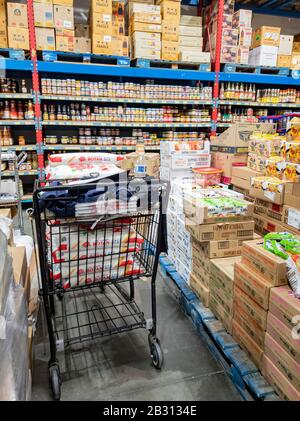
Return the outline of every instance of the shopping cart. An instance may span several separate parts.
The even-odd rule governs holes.
[[[41,272],[41,294],[43,298],[50,344],[49,376],[54,399],[59,401],[61,394],[61,377],[56,348],[62,349],[97,338],[141,328],[147,329],[151,357],[154,367],[160,369],[163,363],[163,354],[156,332],[157,319],[156,308],[156,278],[160,253],[164,242],[162,208],[164,189],[158,182],[137,182],[118,182],[76,185],[53,183],[45,187],[45,182],[37,181],[33,197],[35,226]],[[151,278],[151,293],[152,315],[148,320],[135,301],[135,284],[142,278]]]

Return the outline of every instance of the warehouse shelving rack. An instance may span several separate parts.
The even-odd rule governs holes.
[[[115,127],[137,127],[154,128],[183,127],[203,128],[210,129],[210,135],[215,136],[219,128],[229,127],[231,123],[218,123],[218,105],[230,105],[237,106],[289,108],[294,109],[300,108],[300,104],[271,104],[237,101],[219,101],[220,82],[239,82],[270,86],[287,86],[300,87],[300,72],[294,72],[291,76],[245,73],[232,73],[222,72],[220,61],[222,32],[221,23],[223,18],[224,0],[219,0],[218,7],[218,19],[215,61],[211,72],[191,70],[180,70],[164,68],[142,68],[113,65],[98,65],[86,63],[68,62],[51,62],[39,60],[37,56],[34,23],[33,0],[27,0],[28,10],[28,23],[30,39],[30,60],[15,60],[8,58],[2,60],[3,70],[31,73],[32,83],[32,93],[25,96],[18,94],[20,98],[33,99],[35,107],[35,121],[0,121],[0,124],[35,126],[35,145],[27,145],[23,147],[13,146],[8,148],[14,150],[36,150],[38,157],[38,171],[26,172],[26,175],[38,175],[41,179],[45,167],[44,156],[45,151],[54,150],[93,150],[118,151],[122,152],[134,150],[132,146],[115,146],[55,145],[43,145],[43,127],[66,126]],[[62,96],[41,95],[39,81],[41,75],[52,76],[73,75],[79,77],[89,76],[98,77],[115,77],[132,79],[179,80],[194,82],[201,81],[213,84],[213,97],[211,101],[133,100],[113,98],[106,98],[76,97],[77,101],[88,101],[98,103],[114,103],[182,105],[206,105],[212,108],[212,117],[210,122],[197,124],[165,123],[156,123],[150,124],[144,123],[86,122],[82,123],[69,121],[48,122],[42,122],[41,103],[46,100],[54,101],[62,100]],[[300,18],[300,12],[289,9],[293,1],[275,0],[261,0],[259,9],[248,0],[236,0],[236,7],[251,9],[255,12],[281,15]],[[199,14],[201,8],[209,4],[209,0],[198,0]],[[146,147],[147,151],[159,150],[156,145]],[[63,101],[71,101],[76,99],[64,96]],[[10,98],[9,94],[1,94],[1,98]],[[187,1],[183,0],[181,2],[191,4],[191,0]],[[273,9],[268,9],[271,5]]]

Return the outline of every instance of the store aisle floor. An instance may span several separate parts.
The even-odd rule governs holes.
[[[149,350],[147,332],[143,330],[138,330],[123,334],[101,339],[96,342],[66,354],[60,353],[59,358],[63,375],[62,400],[105,400],[109,401],[126,400],[171,400],[225,400],[232,401],[240,400],[239,395],[219,364],[213,357],[203,341],[199,337],[194,330],[191,323],[183,313],[166,286],[160,275],[158,275],[157,297],[158,317],[158,333],[164,352],[165,362],[162,370],[158,371],[152,366],[149,356]],[[45,347],[42,340],[37,340],[43,336],[38,332],[35,348],[35,363],[32,400],[51,400],[51,393],[48,385],[47,368],[48,357],[45,353]],[[140,281],[136,292],[137,301],[145,309],[146,315],[149,308],[149,286],[148,281]]]

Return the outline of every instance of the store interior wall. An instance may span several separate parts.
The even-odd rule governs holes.
[[[263,25],[268,26],[281,27],[282,34],[287,35],[294,35],[300,32],[299,19],[279,16],[273,16],[262,14],[254,14],[252,24],[252,28],[255,29]]]

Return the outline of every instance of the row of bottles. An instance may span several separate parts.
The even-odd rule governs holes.
[[[31,101],[26,101],[24,105],[21,101],[16,102],[15,100],[0,102],[0,120],[33,120],[35,116],[33,102]]]
[[[28,93],[28,89],[27,87],[26,82],[23,78],[21,81],[14,79],[1,77],[0,80],[0,93],[24,93],[24,94]]]
[[[254,111],[253,108],[242,109],[240,108],[234,108],[230,105],[231,106],[223,106],[219,107],[218,112],[218,121],[224,123],[246,122],[257,122],[258,120],[257,116],[254,115]]]
[[[260,90],[260,88],[257,92],[257,102],[266,103],[299,103],[300,105],[300,92],[295,89],[288,89],[284,90],[276,89],[272,89],[268,88],[270,89],[264,89]]]
[[[220,92],[220,100],[229,100],[250,101],[255,101],[256,97],[256,88],[254,84],[234,83],[228,82],[230,83],[224,84],[226,83],[221,83]]]

